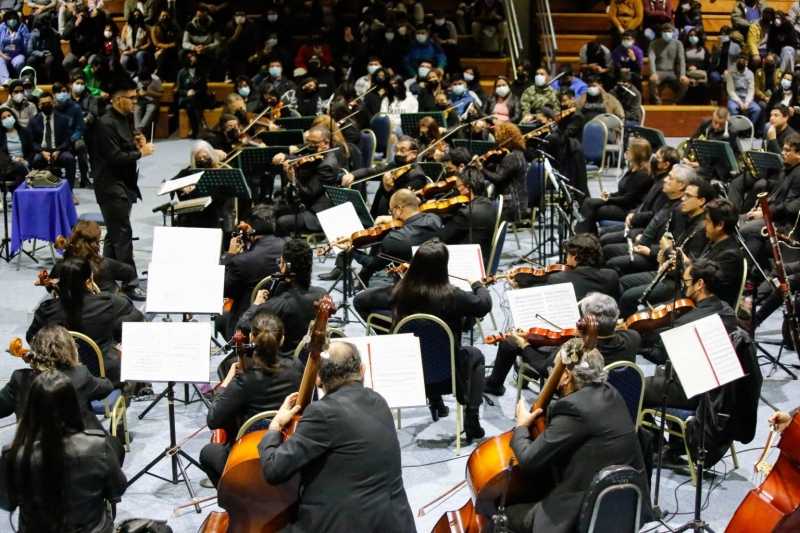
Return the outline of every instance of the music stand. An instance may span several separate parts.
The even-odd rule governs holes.
[[[766,178],[770,170],[775,170],[779,171],[784,168],[783,161],[779,155],[771,152],[766,152],[752,150],[743,152],[743,157],[746,163],[754,172],[756,178]]]
[[[352,204],[363,226],[367,228],[374,226],[374,221],[368,209],[360,192],[359,191],[338,187],[324,186],[325,191],[335,207],[336,206],[346,203]]]
[[[455,147],[461,147],[465,148],[469,151],[471,156],[481,156],[495,147],[495,143],[491,141],[476,140],[472,141],[468,139],[455,139],[453,142]]]
[[[666,139],[661,131],[656,129],[642,126],[631,126],[633,127],[626,128],[628,132],[636,137],[640,137],[643,138],[649,142],[654,153],[660,148],[667,145]]]
[[[259,198],[264,196],[264,190],[268,188],[269,192],[269,197],[271,197],[274,189],[274,174],[272,170],[279,166],[272,163],[273,157],[279,153],[289,153],[289,146],[267,146],[269,147],[259,148],[252,147],[243,149],[237,158],[238,166],[253,188],[257,183],[259,187]],[[265,187],[264,180],[266,180],[268,187]]]
[[[690,144],[696,155],[697,161],[701,167],[712,169],[722,166],[730,173],[738,172],[738,164],[730,144],[722,141],[716,141],[692,139]]]
[[[282,146],[299,145],[303,144],[305,141],[302,129],[285,129],[287,130],[268,131],[264,131],[257,134],[257,137],[269,146],[278,145]]]
[[[439,180],[444,174],[446,170],[446,166],[442,163],[434,162],[419,162],[418,164],[422,169],[427,177],[431,179],[435,182]]]
[[[282,117],[275,120],[275,124],[287,130],[309,130],[312,126],[313,121],[317,116],[308,116],[306,117]]]
[[[196,186],[198,193],[204,196],[211,196],[215,198],[234,198],[235,202],[235,212],[236,220],[239,221],[238,202],[239,198],[251,199],[252,195],[251,190],[241,169],[212,169],[204,171]]]
[[[446,128],[447,126],[445,117],[443,111],[435,111],[431,112],[405,113],[400,114],[401,128],[404,134],[415,138],[419,138],[419,123],[422,118],[431,117],[435,119],[440,128]]]

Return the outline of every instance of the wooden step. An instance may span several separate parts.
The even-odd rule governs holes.
[[[600,0],[549,0],[551,13],[606,13],[606,6],[604,2]],[[735,0],[701,0],[703,16],[714,14],[730,14],[735,4]],[[769,0],[768,5],[776,10],[780,10],[786,13],[790,10],[793,0]]]
[[[711,116],[716,108],[712,106],[691,106],[661,105],[655,106],[645,105],[646,116],[645,126],[661,130],[665,137],[674,137],[685,138],[691,136],[701,121]]]
[[[595,35],[585,34],[561,34],[557,36],[558,54],[567,54],[574,55],[579,54],[581,48],[587,43],[596,39],[602,44],[610,49],[612,40],[610,34],[599,34]]]
[[[606,14],[596,13],[553,13],[553,22],[557,37],[560,41],[560,33],[605,33],[610,31],[611,24]],[[703,20],[704,27],[706,34],[712,37],[718,35],[721,28],[726,25],[731,26],[730,16],[726,14],[713,14],[711,15],[704,15]]]

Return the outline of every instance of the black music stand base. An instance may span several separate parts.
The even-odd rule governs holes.
[[[141,421],[154,406],[166,396],[173,396],[172,401],[177,401],[187,405],[201,401],[210,409],[210,404],[198,387],[197,384],[191,384],[200,399],[191,400],[189,394],[189,384],[184,384],[184,391],[185,395],[184,399],[174,398],[174,393],[173,388],[174,383],[170,382],[167,388],[156,396],[148,406],[138,417]]]
[[[201,464],[185,452],[176,444],[176,436],[174,402],[175,401],[173,388],[176,382],[168,382],[168,386],[166,392],[168,400],[169,425],[170,429],[170,446],[128,481],[127,487],[129,487],[145,474],[152,476],[177,486],[182,481],[185,485],[193,502],[197,499],[181,457],[182,457],[191,464],[202,470]],[[150,470],[162,460],[166,458],[171,458],[171,471],[172,475],[170,479],[154,474]],[[198,514],[202,512],[200,505],[197,502],[194,506]],[[177,471],[180,470],[180,478]]]
[[[328,321],[333,325],[343,327],[350,323],[359,323],[366,328],[366,326],[356,311],[352,308],[352,304],[348,301],[348,297],[351,293],[355,297],[355,279],[358,279],[362,287],[365,286],[358,276],[352,264],[352,258],[349,250],[344,253],[344,260],[345,266],[340,277],[334,283],[331,287],[328,292],[332,292],[337,286],[340,280],[342,283],[341,293],[343,297],[342,301],[337,307],[337,311],[343,309],[343,317],[331,317]],[[350,312],[355,317],[355,321],[350,318]]]

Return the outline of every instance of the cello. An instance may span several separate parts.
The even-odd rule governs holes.
[[[735,512],[725,531],[729,533],[788,533],[800,530],[800,453],[800,414],[796,414],[785,430],[778,445],[781,454],[760,486],[750,491]],[[766,470],[759,467],[766,466],[761,459],[756,465],[757,470]],[[772,439],[770,439],[761,458],[765,457]]]
[[[274,486],[267,483],[262,472],[257,446],[267,430],[250,432],[237,441],[231,451],[225,469],[218,485],[218,503],[227,513],[212,513],[200,528],[200,533],[270,533],[280,531],[295,520],[298,501],[299,473],[286,483]],[[300,410],[286,430],[286,438],[291,438],[304,409],[311,403],[322,352],[327,349],[329,338],[327,332],[328,318],[337,310],[330,295],[326,295],[315,304],[317,311],[316,319],[310,326],[305,347],[308,357],[296,405],[300,406]]]
[[[459,510],[445,513],[437,522],[432,531],[434,533],[480,533],[486,520],[484,516],[491,516],[496,513],[505,487],[508,466],[514,454],[510,444],[514,429],[486,440],[477,446],[470,455],[466,467],[466,483],[472,491],[472,498]],[[530,474],[524,473],[516,460],[512,469],[505,505],[542,500],[551,487],[544,483],[537,484]],[[553,371],[543,387],[531,410],[541,409],[546,410],[556,391],[566,368],[561,356],[556,356]],[[588,313],[577,322],[576,328],[584,342],[583,352],[590,351],[596,347],[598,325],[596,317]],[[531,428],[531,434],[534,439],[544,432],[546,425],[546,416],[540,416]]]

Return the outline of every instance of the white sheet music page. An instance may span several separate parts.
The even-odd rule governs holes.
[[[579,310],[572,282],[552,285],[546,285],[510,291],[506,291],[515,329],[519,328],[527,331],[531,328],[540,327],[552,330],[553,326],[536,317],[537,314],[563,329],[575,328],[580,316]]]
[[[148,269],[148,286],[146,303],[148,312],[165,313],[221,314],[223,305],[223,294],[225,270],[224,265],[193,265],[150,262]]]
[[[426,406],[426,402],[423,371],[419,339],[412,334],[351,337],[333,340],[331,342],[343,341],[355,344],[361,354],[362,362],[365,366],[364,385],[378,392],[387,402],[391,409]]]
[[[464,279],[481,279],[486,277],[480,245],[476,244],[469,244],[467,245],[446,245],[449,253],[448,270],[450,276],[449,280],[452,285],[468,292],[472,292],[471,287]],[[419,248],[419,245],[411,248],[414,255]],[[463,279],[459,279],[451,276],[456,276]]]
[[[203,174],[203,171],[197,173],[171,180],[164,181],[156,192],[158,196],[162,195],[190,186],[196,185],[199,181]]]
[[[360,220],[352,203],[347,202],[316,214],[328,241],[332,242],[341,238],[349,238],[353,233],[365,229]]]
[[[690,398],[745,376],[738,358],[720,317],[716,315],[712,315],[662,333],[661,338],[688,398]]]
[[[123,336],[121,373],[122,381],[167,382],[208,383],[210,370],[209,347],[209,339],[212,334],[212,322],[162,322],[123,322]]]
[[[222,241],[222,229],[204,228],[165,227],[155,226],[154,231],[152,256],[151,261],[155,263],[180,263],[193,266],[198,265],[218,265]]]

